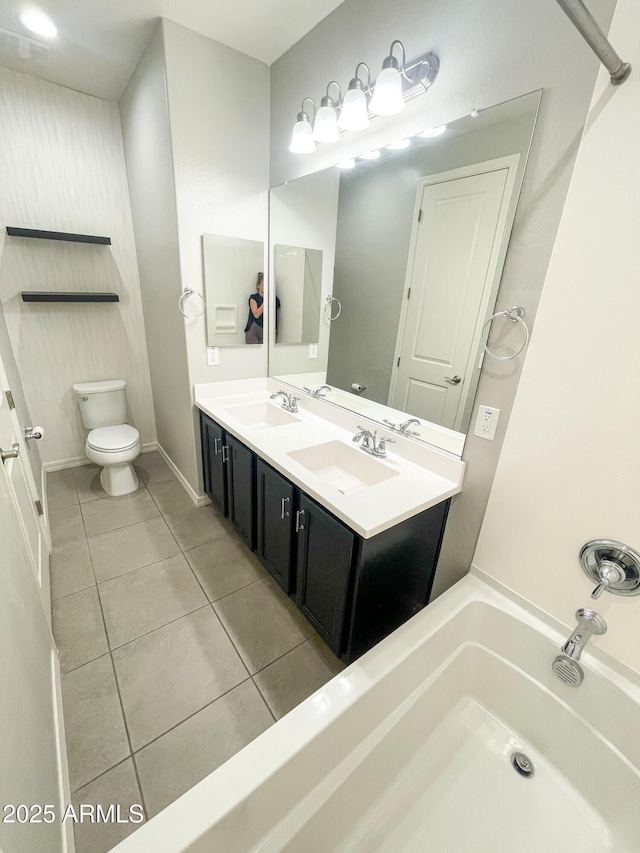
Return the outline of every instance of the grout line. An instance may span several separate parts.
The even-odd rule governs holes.
[[[96,776],[91,779],[78,788],[72,791],[71,794],[72,797],[76,795],[85,787],[93,783],[108,773],[112,770],[120,766],[129,760],[133,760],[133,756],[130,755],[125,758],[119,761],[106,770],[101,772]]]
[[[207,602],[190,611],[153,628],[121,644],[111,647],[111,651],[117,651],[134,642],[166,627],[178,621],[202,610],[210,604]]]
[[[277,719],[274,712],[262,691],[259,686],[254,677],[252,676],[251,680],[263,701],[269,713],[272,717],[275,723]]]

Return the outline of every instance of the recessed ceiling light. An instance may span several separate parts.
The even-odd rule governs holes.
[[[380,158],[380,151],[376,149],[369,151],[359,155],[360,159],[369,160],[374,160]]]
[[[409,138],[405,138],[396,141],[386,146],[387,149],[392,150],[399,150],[404,149],[410,146],[411,142]]]
[[[442,135],[446,131],[447,127],[445,124],[440,126],[434,127],[426,130],[418,135],[419,137],[426,138],[433,138]]]
[[[22,12],[19,17],[23,25],[32,32],[44,38],[55,38],[58,32],[54,22],[46,14],[39,10],[32,7]]]
[[[336,164],[338,168],[345,169],[351,169],[355,167],[355,160],[350,158],[341,161]]]

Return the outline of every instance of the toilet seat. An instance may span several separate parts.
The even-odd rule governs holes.
[[[104,453],[119,453],[133,448],[139,441],[139,431],[134,427],[127,424],[98,428],[90,431],[87,437],[87,447],[94,450]]]

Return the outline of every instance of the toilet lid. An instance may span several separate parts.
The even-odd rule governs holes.
[[[118,425],[94,429],[88,434],[87,441],[87,445],[96,450],[110,452],[123,451],[131,448],[138,442],[139,438],[138,430],[134,427],[127,424]]]

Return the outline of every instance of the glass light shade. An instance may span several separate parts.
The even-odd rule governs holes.
[[[339,134],[337,122],[337,115],[335,109],[329,106],[321,106],[317,113],[314,124],[313,133],[313,139],[317,142],[327,143],[339,141]]]
[[[294,125],[289,151],[293,153],[312,153],[316,151],[316,147],[313,138],[313,133],[311,125],[308,120],[299,120]]]
[[[405,105],[402,96],[402,82],[400,73],[397,68],[389,67],[382,70],[379,74],[376,81],[374,92],[370,105],[371,112],[381,116],[394,115],[402,111]]]
[[[366,97],[362,89],[354,88],[348,90],[344,98],[339,121],[339,125],[343,130],[350,131],[357,131],[365,129],[369,126],[369,122]]]

